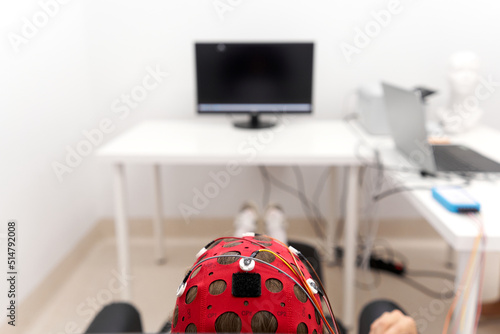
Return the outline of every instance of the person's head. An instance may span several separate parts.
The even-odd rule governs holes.
[[[211,242],[199,252],[195,263],[184,279],[177,292],[177,299],[172,321],[172,332],[227,333],[313,333],[322,334],[324,324],[320,296],[323,293],[298,255],[294,255],[290,249],[280,242],[265,236],[251,235],[240,238],[220,238]]]

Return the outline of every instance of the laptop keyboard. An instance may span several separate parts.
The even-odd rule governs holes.
[[[436,166],[439,171],[460,172],[500,172],[500,164],[499,164],[492,160],[487,158],[480,154],[463,146],[457,145],[434,145],[433,147]]]

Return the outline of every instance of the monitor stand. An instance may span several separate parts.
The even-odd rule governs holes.
[[[236,122],[235,121],[234,126],[238,128],[251,129],[261,129],[275,127],[276,123],[260,121],[259,116],[259,114],[250,114],[250,118],[248,121],[240,122]]]

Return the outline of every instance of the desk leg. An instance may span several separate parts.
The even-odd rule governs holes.
[[[154,232],[156,239],[156,255],[157,263],[161,264],[165,263],[165,255],[163,239],[163,229],[162,208],[161,183],[160,166],[155,164],[154,169],[154,174],[155,206],[155,210],[153,222]]]
[[[338,207],[339,200],[337,192],[337,169],[334,167],[330,167],[330,187],[331,199],[330,197],[331,217],[327,220],[326,233],[325,243],[326,253],[326,262],[332,264],[335,260],[334,244],[335,234],[335,227],[337,223],[338,213],[337,211]]]
[[[474,332],[475,320],[477,309],[477,304],[479,296],[479,279],[478,270],[479,272],[481,267],[477,266],[472,269],[475,273],[471,281],[470,291],[468,299],[463,303],[466,303],[466,309],[465,314],[462,314],[462,310],[461,303],[454,312],[453,319],[458,319],[459,323],[458,329],[458,333],[465,334]],[[455,289],[464,293],[465,293],[465,287],[460,286],[462,277],[465,273],[471,252],[460,251],[462,252],[458,252],[457,263]]]
[[[343,264],[344,264],[344,291],[343,308],[344,312],[343,319],[345,325],[348,329],[352,329],[354,327],[355,315],[354,316],[355,306],[356,258],[356,250],[357,246],[356,241],[356,236],[358,225],[358,167],[352,166],[348,168],[346,177],[348,177],[348,186],[346,208],[346,215],[344,231],[344,246],[345,252]]]
[[[451,269],[455,266],[454,263],[455,251],[451,245],[447,245],[447,252],[445,266],[450,269]]]
[[[113,165],[114,183],[115,231],[117,244],[118,268],[121,275],[125,277],[130,277],[131,271],[129,248],[129,236],[126,205],[126,191],[124,166],[120,164]],[[121,293],[122,300],[129,301],[131,298],[132,282],[128,279]]]

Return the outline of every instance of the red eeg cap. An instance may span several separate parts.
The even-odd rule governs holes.
[[[265,236],[256,236],[238,238],[230,238],[218,239],[206,248],[209,248],[200,255],[186,280],[184,289],[180,289],[176,303],[172,326],[172,333],[185,332],[189,325],[188,331],[194,330],[199,333],[216,333],[216,320],[223,314],[229,312],[235,313],[241,322],[241,332],[246,333],[254,332],[252,328],[252,319],[257,312],[264,311],[270,312],[276,319],[278,324],[276,333],[297,333],[297,329],[305,330],[309,333],[322,334],[322,322],[320,316],[310,300],[297,286],[294,290],[296,283],[284,274],[269,265],[255,261],[255,267],[249,271],[244,271],[240,265],[241,257],[221,258],[215,258],[203,262],[203,259],[226,254],[231,255],[238,254],[249,257],[253,254],[255,258],[263,260],[280,269],[292,277],[302,286],[301,281],[283,261],[268,252],[253,253],[261,249],[268,249],[281,256],[290,265],[294,267],[294,261],[288,248],[279,242]],[[222,293],[215,295],[210,294],[210,285],[216,281],[225,281],[225,288]],[[282,290],[275,292],[271,292],[268,287],[269,280],[277,280],[281,282]],[[312,278],[305,265],[294,255],[300,268],[306,279]],[[186,301],[189,289],[197,290],[194,299]],[[314,297],[321,306],[320,296],[315,293]],[[230,264],[221,264],[222,259],[226,260]],[[236,297],[235,295],[243,295],[245,297]],[[236,279],[241,278],[243,283]]]

